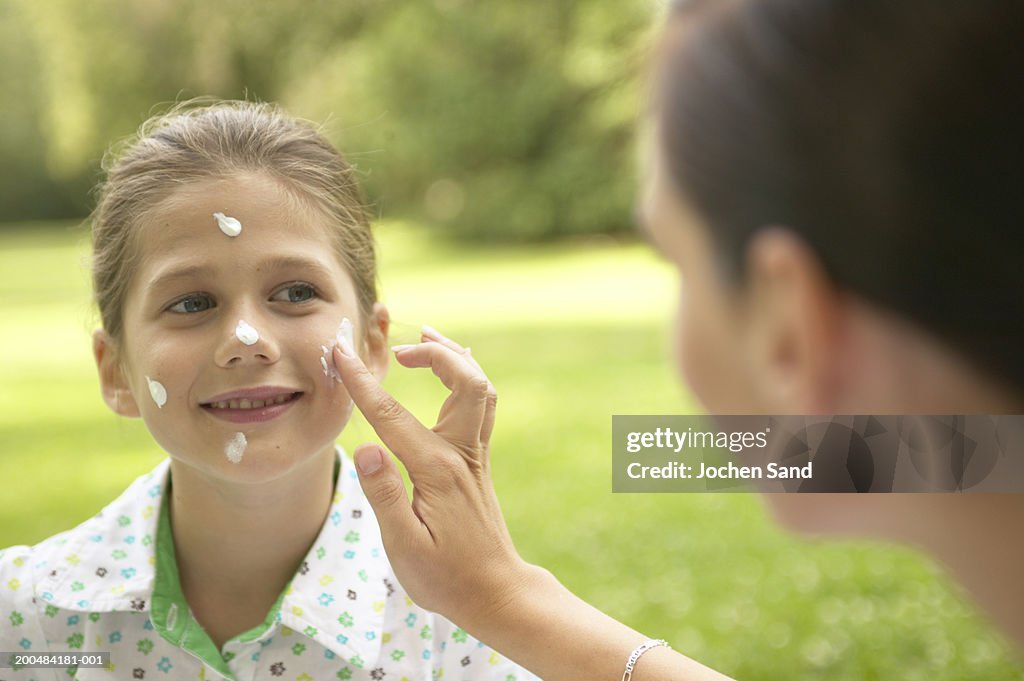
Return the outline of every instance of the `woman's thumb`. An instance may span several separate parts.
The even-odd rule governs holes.
[[[378,444],[363,444],[355,449],[353,457],[363,491],[376,515],[386,547],[397,545],[407,546],[412,543],[413,537],[417,528],[422,526],[413,512],[400,474],[390,457]]]

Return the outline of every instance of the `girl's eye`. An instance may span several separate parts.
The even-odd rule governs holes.
[[[276,292],[271,298],[271,300],[294,303],[300,303],[315,298],[317,295],[315,290],[311,285],[303,283],[294,283],[283,288]]]
[[[212,308],[214,304],[211,298],[205,294],[193,294],[179,300],[168,308],[169,311],[177,313],[188,314],[202,312]]]

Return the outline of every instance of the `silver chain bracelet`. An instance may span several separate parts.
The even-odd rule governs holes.
[[[671,647],[665,640],[657,639],[651,639],[636,647],[632,652],[627,661],[625,671],[621,681],[630,681],[633,670],[639,658],[650,649],[661,646],[665,646],[671,649]]]

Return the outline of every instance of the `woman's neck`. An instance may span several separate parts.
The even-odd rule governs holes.
[[[1017,646],[1024,647],[1024,582],[1019,578],[1024,559],[1024,543],[1019,541],[1019,529],[1024,523],[1024,494],[965,494],[926,495],[930,507],[917,509],[933,517],[916,523],[907,538],[921,545],[949,568],[979,605]]]
[[[326,517],[333,491],[332,477],[336,454],[333,450],[327,450],[296,467],[280,478],[261,484],[241,484],[212,477],[172,458],[170,514],[182,591],[194,615],[219,648],[228,639],[260,624],[314,542]]]

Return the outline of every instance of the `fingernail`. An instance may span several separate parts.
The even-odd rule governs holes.
[[[383,454],[378,446],[373,448],[369,448],[356,452],[355,457],[355,463],[360,472],[365,475],[369,475],[380,469],[383,464]]]
[[[336,337],[336,342],[343,355],[350,357],[355,357],[353,342],[353,328],[350,320],[346,317],[341,322]]]
[[[412,348],[417,346],[414,344],[402,344],[396,345],[391,347],[391,350],[396,353],[400,352],[404,350]]]
[[[355,358],[355,353],[351,341],[346,337],[341,337],[338,341],[337,345],[342,354],[350,358]]]
[[[428,325],[423,325],[421,330],[425,335],[432,336],[438,339],[444,340],[448,340],[446,337],[434,328]]]

